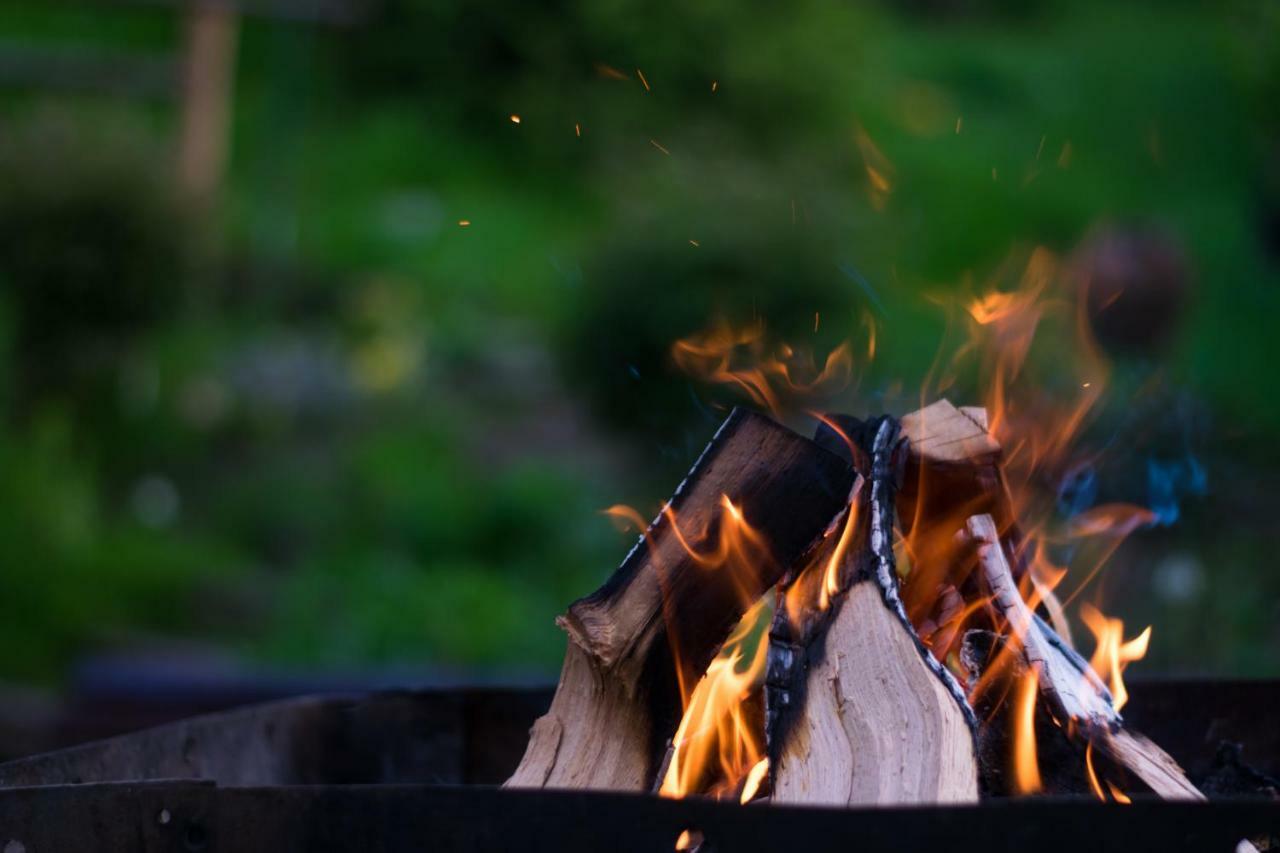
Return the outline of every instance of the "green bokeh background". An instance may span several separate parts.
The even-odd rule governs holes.
[[[83,655],[158,647],[213,648],[252,663],[326,669],[401,664],[463,672],[554,672],[563,643],[551,617],[603,579],[630,545],[596,510],[618,501],[656,507],[714,429],[716,395],[676,374],[666,347],[717,313],[764,316],[778,333],[801,334],[821,311],[820,349],[876,318],[880,350],[849,407],[860,414],[900,402],[931,366],[944,322],[930,298],[988,279],[1010,255],[1040,244],[1065,255],[1107,222],[1159,229],[1185,254],[1193,288],[1171,345],[1123,359],[1095,435],[1121,431],[1142,388],[1146,417],[1170,421],[1208,475],[1206,494],[1189,496],[1180,523],[1136,535],[1090,596],[1130,621],[1157,625],[1148,670],[1280,675],[1280,578],[1275,567],[1280,395],[1273,393],[1280,311],[1280,16],[1274,4],[959,0],[785,4],[385,0],[348,27],[250,16],[241,21],[229,177],[218,205],[197,219],[175,202],[169,174],[178,111],[153,93],[73,91],[16,78],[0,80],[0,580],[0,680],[56,685]],[[118,68],[179,49],[182,20],[165,6],[15,0],[0,7],[0,58],[60,55]],[[891,164],[892,191],[881,210],[871,202],[859,127]],[[1140,463],[1110,474],[1142,480]]]

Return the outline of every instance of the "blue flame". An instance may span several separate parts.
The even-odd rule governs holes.
[[[1074,467],[1067,471],[1059,485],[1057,493],[1057,508],[1067,518],[1071,518],[1093,506],[1097,498],[1098,480],[1096,472],[1092,464],[1086,463]]]
[[[1154,515],[1153,526],[1170,526],[1180,518],[1180,500],[1186,496],[1203,496],[1207,490],[1207,475],[1205,469],[1194,456],[1189,453],[1183,457],[1175,460],[1164,460],[1149,458],[1147,464],[1147,506]]]

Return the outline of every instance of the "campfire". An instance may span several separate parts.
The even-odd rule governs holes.
[[[1129,706],[1123,670],[1147,652],[1152,629],[1133,631],[1100,610],[1091,584],[1122,537],[1154,520],[1146,508],[1078,499],[1059,486],[1096,455],[1078,438],[1106,383],[1106,368],[1086,336],[1052,350],[1051,367],[1068,369],[1069,381],[1048,381],[1028,357],[1033,337],[1072,301],[1049,298],[1050,257],[1036,254],[1018,290],[988,292],[965,305],[967,336],[932,372],[921,405],[894,406],[867,392],[873,414],[855,418],[819,401],[860,381],[858,368],[875,353],[874,326],[864,320],[865,342],[844,343],[819,358],[803,347],[767,343],[762,324],[724,325],[674,344],[673,359],[685,371],[741,391],[752,407],[730,408],[688,473],[652,520],[622,505],[605,512],[641,536],[605,585],[569,606],[558,622],[569,637],[557,688],[463,687],[288,699],[181,721],[0,765],[0,835],[6,850],[123,849],[139,843],[192,850],[418,850],[636,850],[843,849],[853,837],[860,849],[988,851],[1026,845],[1044,853],[1078,853],[1082,849],[1275,850],[1279,823],[1274,801],[1280,742],[1264,711],[1276,703],[1275,682],[1143,682]],[[982,405],[955,377],[965,358],[978,361]],[[1095,635],[1085,658],[1077,649],[1070,615]],[[1135,730],[1134,719],[1170,752]]]
[[[650,792],[663,797],[709,797],[747,804],[780,803],[837,806],[964,803],[1004,796],[1081,795],[1124,804],[1141,795],[1188,800],[1205,798],[1168,754],[1125,722],[1123,669],[1146,653],[1150,628],[1128,637],[1121,622],[1073,600],[1102,565],[1096,561],[1068,599],[1057,591],[1067,572],[1050,559],[1048,522],[1031,484],[1035,475],[1070,458],[1073,442],[1105,386],[1106,367],[1080,321],[1073,365],[1083,373],[1066,403],[1046,408],[1043,395],[1018,397],[1020,375],[1041,319],[1063,306],[1047,296],[1056,271],[1052,257],[1036,252],[1017,291],[992,291],[966,305],[971,333],[954,357],[977,358],[991,390],[985,406],[954,405],[942,392],[913,412],[861,418],[809,410],[817,428],[809,438],[777,422],[790,406],[852,379],[855,347],[846,342],[819,360],[789,346],[768,347],[760,324],[742,330],[723,325],[674,345],[673,359],[688,372],[733,386],[773,417],[745,408],[733,409],[652,522],[625,506],[607,511],[641,530],[640,539],[602,588],[570,605],[558,621],[569,641],[552,708],[533,725],[526,753],[507,786]],[[1064,534],[1105,544],[1104,553],[1152,517],[1141,507],[1105,505],[1074,514]],[[1091,661],[1078,652],[1065,614],[1072,603],[1096,638]],[[696,848],[697,834],[685,833],[676,849]],[[867,359],[875,354],[874,326],[868,324]]]

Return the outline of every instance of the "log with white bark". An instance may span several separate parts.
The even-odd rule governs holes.
[[[992,607],[1021,647],[1021,653],[1028,663],[1038,669],[1040,689],[1061,724],[1074,721],[1079,725],[1108,728],[1119,722],[1109,691],[1090,666],[1045,623],[1034,614],[1021,595],[994,521],[989,515],[977,515],[968,519],[965,531],[968,541],[975,546],[985,592],[990,596]]]
[[[965,533],[976,548],[978,561],[992,606],[1003,620],[1021,665],[1036,670],[1040,693],[1063,735],[1084,743],[1135,778],[1149,791],[1165,799],[1204,799],[1173,758],[1148,739],[1124,726],[1123,719],[1113,706],[1111,694],[1089,664],[1031,611],[1019,592],[991,516],[981,515],[969,518]]]

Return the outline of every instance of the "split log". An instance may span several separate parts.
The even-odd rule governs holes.
[[[523,761],[506,784],[510,786],[644,790],[649,787],[667,739],[675,730],[681,710],[678,683],[694,684],[744,611],[774,584],[786,568],[817,539],[831,518],[844,506],[855,475],[844,461],[761,415],[734,409],[667,504],[609,580],[594,593],[572,604],[557,621],[569,636],[561,678],[549,712],[535,723]],[[703,566],[689,549],[710,549],[724,520],[723,496],[729,496],[770,552],[730,573]]]
[[[999,443],[989,435],[986,410],[980,407],[956,407],[944,398],[931,405],[901,417],[901,430],[910,443],[913,454],[921,459],[936,464],[953,464],[968,467],[980,462],[994,462],[1002,452]]]
[[[976,515],[967,520],[966,532],[969,541],[977,548],[977,557],[986,593],[991,597],[991,606],[1005,622],[1021,647],[1021,653],[1030,665],[1038,669],[1040,690],[1062,724],[1075,721],[1079,725],[1109,728],[1121,720],[1113,706],[1110,693],[1091,667],[1042,620],[1037,617],[1022,598],[993,520],[989,515]]]
[[[1043,794],[1055,795],[1090,795],[1090,760],[1102,776],[1123,779],[1128,790],[1154,794],[1164,799],[1202,800],[1206,798],[1189,780],[1175,760],[1149,739],[1118,721],[1112,729],[1062,725],[1042,695],[1034,711],[1033,722]],[[1005,699],[1015,682],[1027,674],[1029,666],[1025,657],[1016,653],[1017,641],[985,630],[973,630],[965,633],[961,658],[969,674],[971,683],[984,682],[985,688],[974,698],[974,710],[985,720],[978,737],[978,759],[980,779],[984,796],[1006,796],[1015,793],[1009,781],[1006,766],[1012,751],[1010,705]],[[1093,759],[1086,757],[1086,749],[1093,749]]]
[[[984,629],[965,631],[961,645],[960,660],[968,674],[973,709],[982,721],[977,737],[977,746],[980,786],[984,798],[1013,796],[1028,792],[1017,786],[1014,768],[1014,721],[1017,716],[1012,699],[1020,682],[1027,675],[1027,666],[1009,637]],[[1040,794],[1056,796],[1090,796],[1084,746],[1070,739],[1042,699],[1035,702],[1031,723],[1036,747]]]
[[[992,519],[984,514],[968,519],[966,533],[977,548],[977,556],[991,604],[1009,628],[1020,664],[1036,671],[1041,695],[1064,736],[1081,739],[1103,757],[1140,781],[1151,792],[1165,799],[1205,799],[1173,759],[1150,740],[1126,728],[1120,715],[1114,708],[1111,694],[1089,664],[1031,611],[1021,597]]]
[[[957,681],[933,657],[915,634],[898,595],[892,543],[895,478],[892,461],[899,442],[897,424],[889,417],[865,423],[849,423],[849,434],[867,467],[865,487],[857,488],[851,500],[852,541],[846,539],[834,593],[823,613],[815,600],[799,615],[780,607],[770,638],[769,665],[766,680],[767,727],[772,773],[772,801],[837,805],[905,803],[973,802],[977,797],[974,719]],[[811,558],[809,571],[822,570],[843,538],[829,533],[823,551]]]
[[[1095,737],[1093,743],[1097,751],[1136,777],[1154,793],[1163,799],[1178,800],[1206,800],[1205,795],[1189,781],[1183,770],[1171,756],[1145,736],[1122,727],[1116,732]]]
[[[999,466],[1001,447],[988,433],[986,411],[980,407],[957,408],[945,399],[901,417],[901,443],[892,465],[896,473],[896,516],[912,562],[901,590],[905,610],[915,626],[919,626],[939,658],[945,660],[956,639],[952,628],[933,636],[949,620],[955,600],[975,600],[978,586],[969,576],[974,564],[964,558],[964,548],[952,538],[971,514],[992,513],[1008,536],[1018,538],[1011,503]],[[855,418],[835,415],[821,425],[815,438],[819,443],[850,456],[849,444],[864,426]]]
[[[840,806],[855,805],[975,802],[978,796],[977,769],[973,738],[964,714],[944,684],[923,661],[908,631],[886,606],[875,582],[869,579],[856,583],[833,603],[837,612],[824,637],[822,654],[816,658],[807,673],[802,718],[796,719],[782,740],[773,773],[773,802]]]

